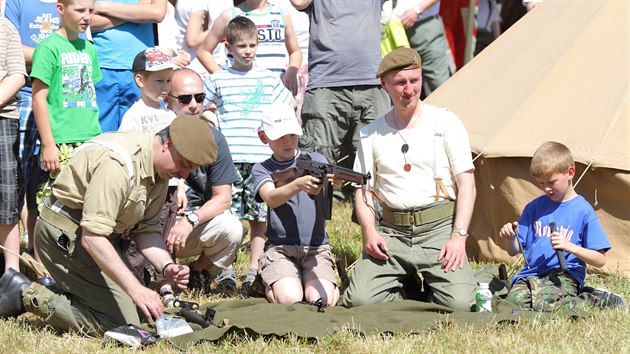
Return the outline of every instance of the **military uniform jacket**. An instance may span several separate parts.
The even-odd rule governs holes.
[[[65,207],[81,211],[80,227],[98,235],[108,236],[113,233],[124,234],[133,229],[132,234],[137,235],[147,233],[161,233],[160,214],[167,194],[168,182],[156,176],[152,162],[152,147],[154,134],[133,132],[114,132],[98,136],[92,141],[100,141],[104,144],[87,142],[73,155],[69,163],[60,173],[53,186],[53,194]],[[132,163],[132,169],[127,165]]]

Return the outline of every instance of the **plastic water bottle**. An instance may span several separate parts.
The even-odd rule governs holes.
[[[492,312],[492,293],[489,288],[489,283],[480,283],[479,288],[476,294],[476,312]]]

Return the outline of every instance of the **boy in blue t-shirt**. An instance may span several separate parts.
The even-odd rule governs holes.
[[[583,307],[587,305],[605,307],[625,306],[622,296],[601,289],[583,288],[587,264],[596,267],[602,267],[605,263],[605,253],[612,247],[593,209],[586,200],[575,192],[572,182],[575,175],[575,165],[571,152],[565,145],[555,142],[545,142],[537,149],[532,158],[530,173],[545,194],[535,199],[526,206],[518,222],[508,223],[502,227],[499,234],[505,239],[508,253],[513,256],[519,252],[521,244],[527,264],[513,279],[513,283],[507,299],[524,308],[529,308],[535,311],[551,311],[563,308]],[[560,257],[566,260],[566,270],[560,269]],[[557,223],[557,231],[552,232],[550,223]]]
[[[248,220],[250,227],[250,263],[242,284],[243,290],[248,291],[256,276],[256,268],[265,243],[264,234],[267,211],[266,205],[255,201],[251,178],[252,165],[263,161],[271,155],[272,151],[258,139],[256,131],[260,124],[263,108],[275,103],[295,106],[295,102],[291,93],[284,85],[278,76],[269,70],[256,67],[255,63],[258,43],[257,27],[248,17],[236,17],[227,24],[227,38],[226,47],[234,58],[232,66],[226,70],[220,71],[211,75],[209,80],[204,83],[204,91],[206,95],[205,105],[216,104],[219,130],[224,134],[237,170],[241,178],[232,188],[232,212],[242,220]]]
[[[255,164],[252,171],[256,200],[266,202],[269,207],[266,236],[265,252],[259,259],[259,267],[265,288],[265,295],[270,302],[288,304],[304,301],[311,303],[320,303],[324,306],[334,306],[339,298],[332,251],[325,228],[324,202],[326,197],[321,192],[324,182],[310,175],[298,176],[287,184],[275,183],[272,173],[296,166],[296,158],[302,153],[298,149],[298,138],[303,134],[291,105],[271,105],[264,113],[259,132],[260,140],[269,146],[273,152],[272,157],[260,163]],[[318,153],[307,153],[314,161],[327,163],[326,157]]]

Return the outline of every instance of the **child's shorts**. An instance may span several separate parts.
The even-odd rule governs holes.
[[[265,285],[270,286],[280,279],[291,277],[299,279],[303,284],[318,279],[326,280],[336,285],[337,283],[335,269],[335,265],[332,254],[332,249],[331,245],[313,246],[283,245],[272,246],[259,258],[259,267],[261,276]]]
[[[19,150],[19,119],[0,118],[0,164],[2,168],[0,171],[0,224],[6,225],[10,225],[18,222],[21,207],[23,203],[20,197],[20,192],[22,187],[20,162],[18,150]]]
[[[235,182],[232,187],[232,200],[231,209],[232,213],[242,220],[251,220],[255,221],[266,222],[268,208],[265,202],[261,203],[256,201],[253,186],[252,175],[251,173],[254,163],[235,163],[235,167],[240,178],[239,181]]]

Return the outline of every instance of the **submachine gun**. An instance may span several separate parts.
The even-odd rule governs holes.
[[[326,196],[326,200],[324,204],[324,214],[326,220],[330,220],[332,216],[333,188],[327,177],[328,174],[333,174],[336,179],[353,183],[356,185],[364,185],[371,177],[369,173],[365,174],[359,173],[347,168],[326,163],[316,161],[306,154],[300,154],[296,159],[296,166],[272,173],[271,177],[277,188],[283,186],[291,182],[297,178],[308,174],[321,180],[323,184],[322,192]],[[315,198],[316,196],[311,195],[311,198]]]

